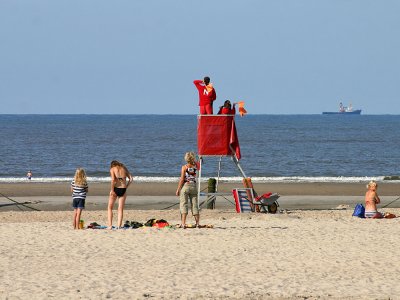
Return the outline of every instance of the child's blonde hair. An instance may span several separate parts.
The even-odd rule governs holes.
[[[195,153],[193,152],[187,152],[184,157],[185,161],[190,164],[193,165],[197,164],[196,163],[195,158]]]
[[[366,185],[367,189],[371,188],[372,187],[377,187],[377,183],[373,180],[371,181]]]
[[[78,168],[75,173],[74,180],[75,184],[79,186],[86,186],[87,184],[87,180],[85,170],[82,168]]]

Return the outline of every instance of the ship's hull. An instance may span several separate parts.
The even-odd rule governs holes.
[[[361,110],[353,110],[355,111],[346,112],[348,111],[342,112],[322,112],[322,114],[335,115],[359,115],[361,114]]]

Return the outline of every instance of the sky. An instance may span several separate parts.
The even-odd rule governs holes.
[[[136,0],[0,0],[0,114],[198,114],[198,93],[192,81],[209,75],[217,93],[214,110],[227,99],[244,101],[248,112],[254,114],[319,114],[323,111],[337,111],[339,102],[364,110],[362,114],[400,114],[400,0],[394,0],[229,0],[207,1],[177,0]]]

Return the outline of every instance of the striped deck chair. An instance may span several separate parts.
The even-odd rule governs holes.
[[[232,190],[233,196],[235,200],[236,210],[237,213],[245,213],[252,212],[254,211],[254,207],[252,203],[253,202],[251,198],[249,198],[249,193],[253,198],[252,193],[252,189],[246,188],[238,188]]]
[[[254,197],[253,190],[252,188],[238,188],[232,190],[233,196],[235,200],[235,204],[237,213],[255,212],[274,213],[278,212],[277,211],[278,206],[277,199],[281,196],[276,193],[268,193],[261,195],[263,196]]]

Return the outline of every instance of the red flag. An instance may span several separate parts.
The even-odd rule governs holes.
[[[235,123],[233,118],[232,120],[232,124],[230,140],[230,148],[235,152],[231,154],[235,154],[238,160],[240,160],[241,156],[240,148]]]
[[[239,108],[239,112],[240,116],[242,116],[243,117],[246,113],[247,115],[247,112],[244,107],[244,101],[239,101],[238,104]]]

